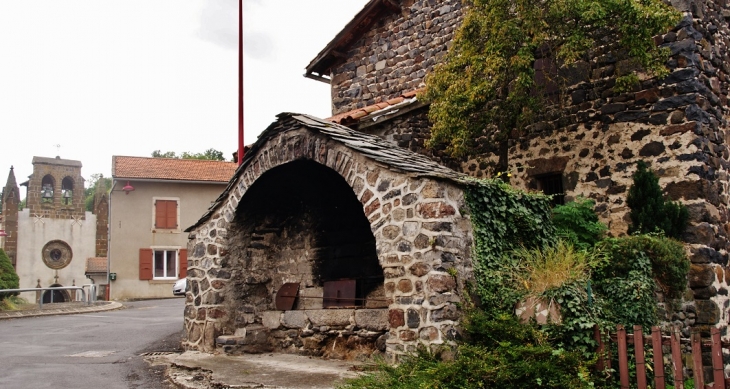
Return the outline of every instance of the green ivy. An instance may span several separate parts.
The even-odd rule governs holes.
[[[542,194],[528,193],[517,190],[500,180],[476,180],[466,190],[466,199],[471,211],[471,217],[475,242],[474,263],[476,283],[475,291],[481,302],[492,314],[511,313],[519,295],[515,289],[506,287],[509,283],[509,269],[514,267],[511,258],[505,254],[515,247],[536,248],[555,243],[555,229],[551,221],[550,198]]]
[[[681,14],[660,0],[466,0],[464,20],[456,34],[444,62],[436,67],[426,80],[426,89],[421,98],[430,102],[429,117],[433,124],[429,146],[445,145],[447,151],[456,156],[475,153],[475,139],[485,136],[494,144],[505,139],[512,131],[520,132],[540,118],[541,114],[550,101],[543,101],[543,94],[535,81],[535,61],[541,58],[545,69],[561,69],[553,74],[549,71],[542,74],[563,93],[570,82],[563,75],[577,72],[572,66],[577,60],[585,60],[603,54],[638,65],[648,73],[660,77],[668,73],[665,63],[669,52],[656,46],[652,37],[667,31],[680,20]],[[639,78],[632,73],[619,78],[619,85],[627,89]],[[599,46],[606,52],[588,53]],[[605,42],[607,37],[615,44],[609,46]]]

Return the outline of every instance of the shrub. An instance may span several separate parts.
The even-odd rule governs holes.
[[[656,301],[654,295],[657,288],[671,298],[681,297],[686,288],[689,263],[681,243],[668,237],[653,235],[636,235],[619,238],[604,239],[597,247],[602,259],[593,270],[596,292],[601,294],[606,302],[604,309],[613,322],[626,325],[638,324],[647,327],[656,324]]]
[[[593,211],[595,201],[579,197],[575,201],[562,205],[556,206],[553,210],[553,223],[559,238],[566,240],[576,247],[582,249],[589,249],[602,239],[604,234],[607,229],[606,225],[600,222],[597,216]]]
[[[517,261],[517,265],[512,272],[512,277],[516,288],[525,290],[529,295],[538,296],[549,290],[580,280],[586,280],[588,276],[588,269],[589,255],[584,251],[576,251],[570,243],[560,240],[557,244],[540,249],[527,249],[523,248],[515,250],[511,253],[512,258]]]
[[[533,326],[520,324],[514,316],[507,315],[489,319],[481,310],[470,313],[465,321],[467,343],[459,346],[453,361],[441,361],[438,353],[430,354],[423,351],[395,367],[380,364],[377,371],[346,382],[341,388],[353,389],[362,388],[439,388],[443,389],[458,388],[520,388],[531,389],[536,387],[553,388],[588,388],[592,386],[589,380],[588,366],[580,354],[554,348],[546,340],[546,336]]]
[[[9,258],[3,249],[0,249],[0,289],[17,289],[19,286],[19,278],[16,273]],[[17,293],[0,293],[0,300],[7,298],[7,297],[17,295]]]
[[[631,208],[630,216],[632,223],[628,233],[646,233],[663,232],[668,236],[679,240],[688,225],[689,213],[685,206],[677,202],[666,202],[658,183],[658,178],[655,173],[647,169],[647,165],[640,160],[637,164],[638,169],[633,176],[633,183],[627,195],[627,205]]]

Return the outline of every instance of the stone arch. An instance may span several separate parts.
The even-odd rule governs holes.
[[[71,301],[70,296],[67,290],[47,290],[43,292],[41,299],[44,304],[49,303],[62,303]],[[54,284],[49,287],[61,287],[64,285],[58,284]]]
[[[382,301],[383,270],[379,262],[370,223],[364,215],[361,204],[343,178],[331,169],[310,160],[300,159],[280,165],[264,172],[243,197],[236,211],[236,216],[228,232],[231,262],[241,259],[244,273],[257,274],[268,270],[258,278],[268,280],[265,287],[256,280],[241,289],[261,291],[261,305],[257,309],[276,309],[271,299],[285,282],[300,283],[300,295],[308,297],[299,300],[298,307],[366,306],[366,298],[375,291]],[[355,285],[353,300],[321,299],[323,288],[333,287],[332,281],[351,280]]]
[[[378,162],[367,151],[357,150],[322,133],[304,127],[280,132],[267,131],[246,159],[227,189],[203,218],[191,229],[189,277],[193,299],[186,305],[187,348],[212,352],[217,342],[227,353],[242,344],[244,353],[279,348],[287,351],[316,353],[316,347],[304,350],[314,332],[321,338],[336,333],[356,337],[350,344],[358,344],[360,336],[373,336],[377,347],[393,360],[399,355],[415,351],[418,344],[436,348],[453,342],[460,313],[456,305],[464,294],[464,282],[471,277],[471,231],[467,216],[462,214],[465,204],[460,184],[452,180],[427,175]],[[272,290],[265,286],[273,276],[265,272],[244,272],[231,266],[240,259],[254,259],[238,249],[256,244],[236,241],[240,235],[239,213],[257,184],[265,182],[267,173],[288,164],[304,162],[317,165],[339,175],[359,203],[359,211],[364,217],[375,241],[375,252],[384,277],[383,292],[387,308],[375,309],[341,310],[335,319],[319,310],[262,311],[260,307],[268,304]],[[278,335],[287,330],[297,330],[295,338]],[[252,297],[247,305],[234,303],[239,298]],[[408,151],[393,151],[393,155],[409,158]],[[258,238],[255,233],[249,233],[250,240]]]

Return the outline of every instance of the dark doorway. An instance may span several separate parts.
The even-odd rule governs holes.
[[[363,211],[363,206],[343,177],[333,170],[313,161],[299,160],[274,168],[263,174],[246,193],[237,212],[237,220],[241,229],[240,235],[250,237],[250,242],[242,242],[244,247],[244,267],[258,272],[269,269],[264,277],[270,280],[266,293],[272,296],[284,283],[299,282],[304,293],[313,288],[321,288],[318,297],[309,297],[308,304],[316,298],[320,301],[319,305],[325,307],[356,307],[367,306],[368,295],[373,301],[383,288],[383,270],[379,263],[371,227]],[[333,284],[338,289],[329,291]]]
[[[47,290],[43,292],[42,301],[44,304],[53,303],[61,303],[71,301],[66,290]],[[54,284],[49,287],[62,287],[63,285],[58,284]]]

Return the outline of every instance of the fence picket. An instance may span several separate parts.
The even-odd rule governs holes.
[[[642,327],[638,325],[633,325],[633,335],[635,356],[636,366],[636,371],[637,383],[638,389],[645,389],[647,388],[645,364],[644,347]]]
[[[664,364],[663,360],[662,341],[660,328],[657,325],[652,328],[652,345],[653,353],[655,384],[656,389],[665,389]]]
[[[714,327],[711,330],[711,340],[712,348],[711,348],[713,371],[713,380],[714,382],[713,389],[726,389],[725,382],[724,371],[720,330]]]
[[[691,335],[692,358],[693,360],[693,375],[695,388],[704,388],[704,377],[702,364],[701,335],[698,329],[693,329]]]
[[[680,333],[678,327],[673,327],[672,329],[670,342],[671,346],[672,360],[672,364],[675,387],[677,389],[684,389],[683,375],[682,368],[683,367],[681,357]]]
[[[617,327],[618,353],[618,359],[620,379],[620,385],[621,389],[629,389],[628,357],[627,348],[626,331],[623,325],[618,324]]]

